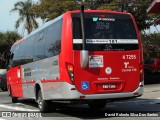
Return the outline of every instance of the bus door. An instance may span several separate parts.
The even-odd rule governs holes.
[[[140,62],[139,64],[140,54],[137,36],[134,25],[132,21],[131,16],[127,14],[123,15],[119,14],[103,13],[85,13],[85,20],[86,42],[86,50],[89,51],[88,62],[86,68],[81,68],[80,53],[82,49],[82,45],[81,28],[79,15],[75,14],[72,16],[73,28],[73,34],[74,68],[74,82],[76,86],[77,90],[84,94],[110,93],[117,92],[131,92],[137,89],[139,85],[140,79],[139,74],[139,70]]]

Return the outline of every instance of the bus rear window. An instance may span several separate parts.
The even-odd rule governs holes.
[[[132,20],[130,15],[122,14],[101,13],[85,13],[85,24],[86,44],[86,49],[90,51],[107,51],[105,50],[115,51],[133,50],[138,49],[138,41],[136,31]],[[76,50],[81,50],[82,48],[82,36],[81,29],[80,14],[72,14],[73,32],[73,49]]]

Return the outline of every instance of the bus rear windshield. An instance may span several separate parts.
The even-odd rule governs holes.
[[[130,15],[125,14],[121,14],[101,13],[85,13],[84,16],[85,20],[84,18],[85,23],[84,24],[85,28],[86,42],[86,49],[90,51],[117,51],[134,50],[138,49],[138,41],[136,31],[132,20]],[[72,14],[72,21],[73,27],[72,25],[73,35],[73,49],[76,50],[82,50],[82,36],[81,27],[80,14]]]

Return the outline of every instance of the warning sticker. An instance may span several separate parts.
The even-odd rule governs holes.
[[[105,66],[103,64],[103,56],[93,55],[94,56],[89,56],[89,68],[94,68],[101,67]]]

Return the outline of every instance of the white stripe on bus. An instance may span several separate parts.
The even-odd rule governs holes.
[[[86,43],[89,44],[138,44],[138,39],[86,39]],[[76,44],[81,44],[82,43],[82,39],[73,39],[73,43]]]

